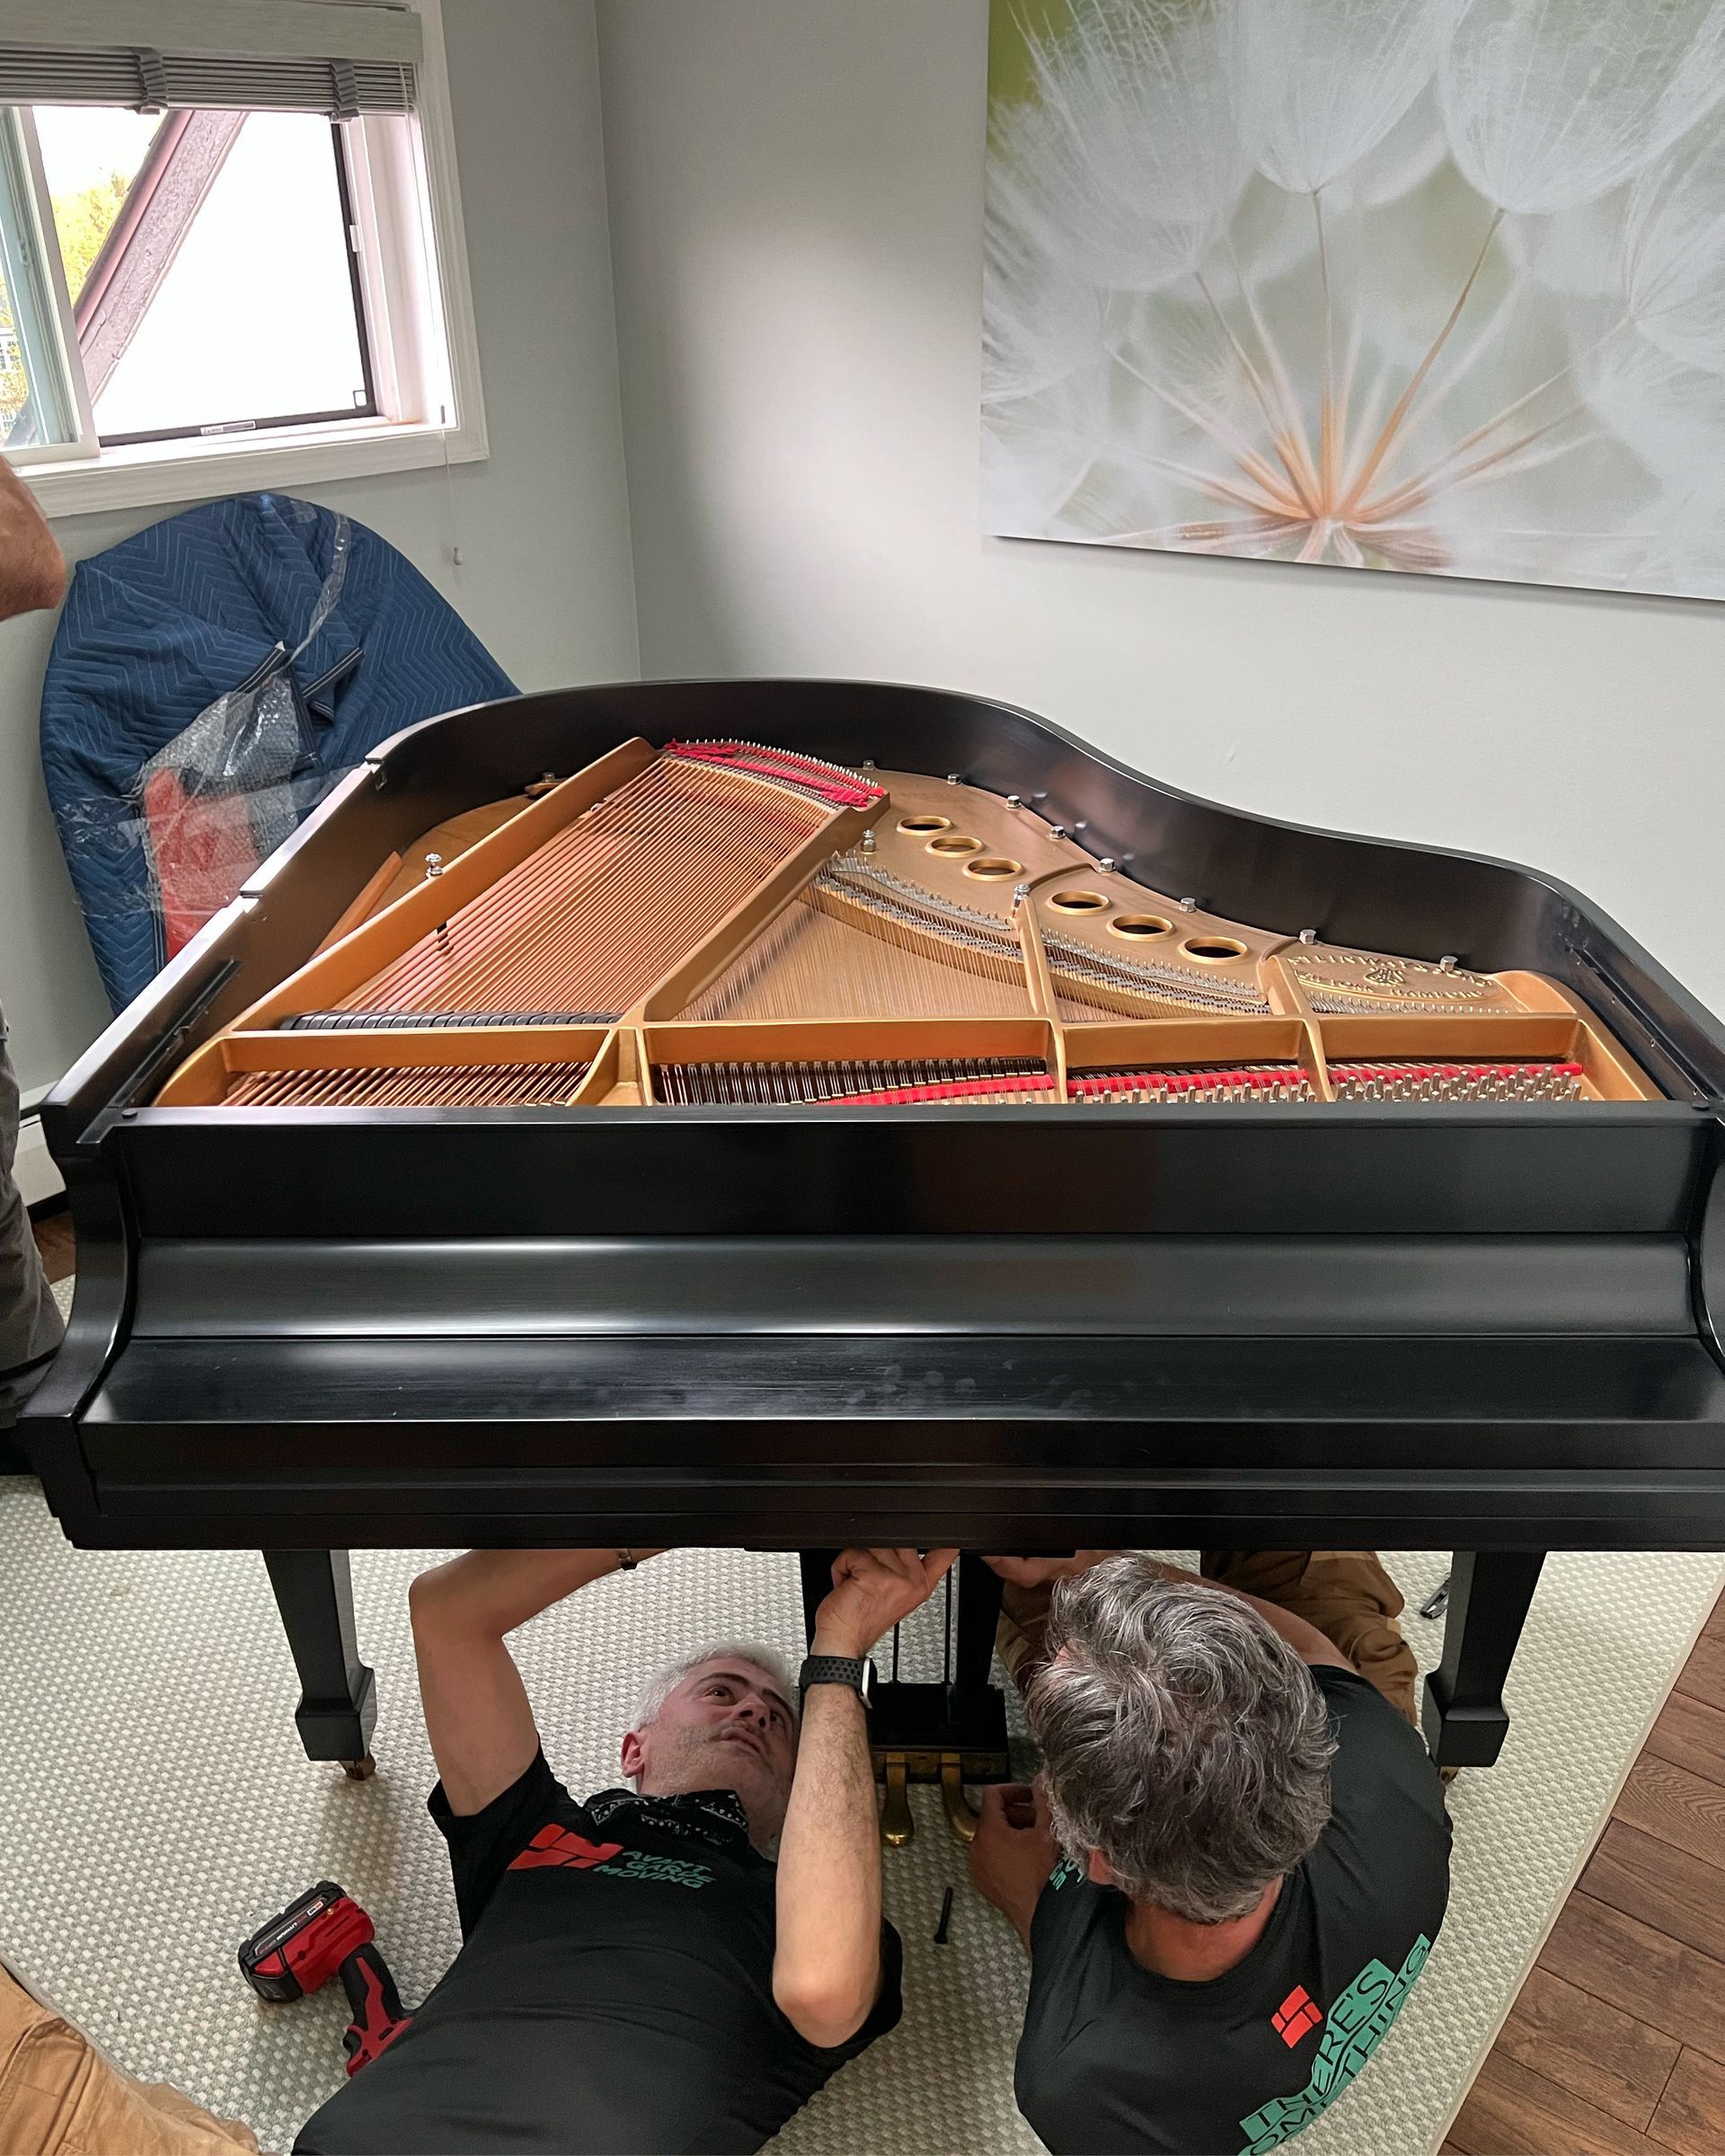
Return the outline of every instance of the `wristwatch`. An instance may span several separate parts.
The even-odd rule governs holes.
[[[872,1706],[875,1675],[872,1660],[827,1655],[807,1657],[801,1666],[799,1677],[800,1692],[805,1697],[811,1686],[826,1683],[840,1684],[854,1690],[866,1710]]]

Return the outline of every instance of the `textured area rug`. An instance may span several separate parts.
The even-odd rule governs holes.
[[[361,1552],[353,1560],[361,1650],[376,1669],[381,1701],[375,1780],[358,1785],[300,1755],[291,1720],[297,1691],[260,1559],[251,1554],[114,1554],[75,1551],[62,1540],[32,1482],[0,1480],[0,1956],[132,2072],[172,2081],[218,2112],[248,2119],[266,2149],[279,2151],[342,2077],[339,1987],[291,2008],[264,2008],[244,1989],[232,1960],[238,1940],[321,1876],[335,1877],[368,1908],[410,2004],[431,1987],[459,1943],[442,1845],[423,1808],[432,1771],[416,1706],[404,1589],[435,1551]],[[1508,1695],[1515,1723],[1501,1765],[1455,1785],[1455,1892],[1447,1925],[1396,2027],[1358,2082],[1298,2143],[1303,2156],[1429,2156],[1498,2027],[1721,1581],[1714,1557],[1561,1556],[1550,1560]],[[1011,2097],[1012,2062],[1027,1971],[1015,1938],[972,1892],[932,1793],[917,1792],[918,1837],[886,1858],[888,1908],[907,1942],[905,2020],[790,2125],[775,2146],[809,2156],[1038,2150]],[[684,1551],[596,1586],[518,1636],[553,1767],[577,1790],[616,1781],[616,1745],[645,1673],[706,1639],[756,1639],[792,1658],[801,1651],[796,1566],[789,1557]],[[1411,1613],[1446,1568],[1439,1552],[1394,1557],[1421,1661],[1435,1661],[1442,1630]],[[933,1625],[906,1643],[907,1674],[932,1674]],[[933,1943],[944,1886],[958,1888],[949,1944]]]

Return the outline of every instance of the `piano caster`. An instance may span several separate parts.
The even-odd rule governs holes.
[[[968,1844],[973,1841],[978,1831],[978,1816],[970,1806],[965,1793],[961,1759],[956,1755],[942,1755],[941,1765],[941,1783],[942,1807],[949,1827],[962,1842]]]
[[[915,1834],[915,1823],[908,1803],[907,1789],[908,1772],[907,1760],[903,1754],[888,1754],[884,1764],[885,1798],[881,1824],[882,1841],[889,1847],[899,1848],[910,1843]]]
[[[355,1781],[368,1780],[376,1772],[376,1763],[374,1757],[368,1753],[358,1760],[342,1760],[339,1763],[344,1775],[349,1779]]]

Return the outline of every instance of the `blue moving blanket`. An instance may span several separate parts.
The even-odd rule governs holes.
[[[77,566],[51,653],[42,694],[41,748],[46,785],[102,976],[116,1010],[123,1006],[347,769],[402,727],[452,709],[515,693],[511,683],[447,602],[395,550],[359,523],[288,496],[253,493],[199,508],[163,521]]]

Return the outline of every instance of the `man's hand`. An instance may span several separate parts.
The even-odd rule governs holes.
[[[977,1831],[968,1851],[971,1877],[978,1892],[1012,1922],[1028,1952],[1033,1915],[1042,1890],[1060,1855],[1039,1780],[1036,1785],[985,1785],[981,1792],[981,1811]]]
[[[1029,1557],[991,1554],[983,1560],[1004,1580],[1025,1588],[1037,1588],[1059,1579],[1075,1577],[1112,1551],[1087,1550],[1075,1551],[1067,1557]]]
[[[910,1549],[853,1549],[843,1551],[833,1566],[834,1585],[817,1612],[810,1653],[859,1658],[866,1657],[882,1635],[927,1600],[957,1557],[956,1549],[929,1551],[925,1557]]]
[[[0,454],[0,620],[58,605],[66,591],[66,575],[65,561],[34,499],[4,455]]]

